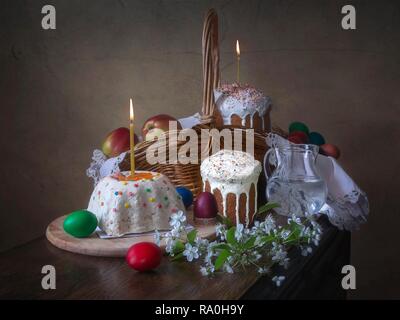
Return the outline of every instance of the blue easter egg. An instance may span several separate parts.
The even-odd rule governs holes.
[[[193,200],[193,193],[188,189],[184,187],[177,187],[176,190],[179,195],[180,195],[185,206],[187,209],[191,204],[192,206]]]
[[[325,140],[323,136],[320,133],[316,132],[311,132],[309,135],[309,139],[311,144],[312,144],[320,146],[324,144],[325,144]]]

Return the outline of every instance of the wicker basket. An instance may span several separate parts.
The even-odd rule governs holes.
[[[203,29],[202,45],[203,61],[203,103],[201,113],[201,124],[194,127],[199,137],[202,129],[216,128],[215,120],[215,116],[214,89],[220,85],[219,58],[218,35],[218,16],[214,9],[210,9],[206,14]],[[171,163],[151,165],[146,161],[146,151],[155,141],[146,141],[137,144],[134,149],[135,154],[136,168],[139,169],[159,172],[167,176],[175,186],[184,186],[190,189],[195,196],[201,191],[202,185],[200,173],[200,158],[197,164],[169,164]],[[254,132],[254,148],[255,158],[262,161],[264,155],[267,150],[267,146],[265,141],[266,133]],[[187,141],[182,141],[170,138],[176,136],[177,132],[169,131],[164,133],[166,141],[166,149],[164,151],[168,159],[169,147],[178,148],[184,145]],[[198,139],[198,152],[199,156],[210,155],[211,151],[211,141],[205,146],[201,144],[201,139]],[[244,137],[246,128],[241,127],[223,126],[216,129],[230,129],[232,134],[239,129]],[[128,154],[120,165],[120,170],[129,170],[130,166],[130,158]],[[273,128],[273,131],[280,133],[280,128]],[[223,148],[223,141],[221,141],[221,148]]]

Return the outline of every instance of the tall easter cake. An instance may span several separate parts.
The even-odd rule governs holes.
[[[216,121],[218,125],[227,125],[240,126],[253,129],[260,132],[270,132],[271,128],[270,112],[272,104],[270,98],[254,88],[248,85],[242,86],[235,83],[233,84],[225,84],[214,90],[214,97],[217,108],[216,117]]]
[[[92,193],[88,207],[88,210],[94,213],[98,220],[100,229],[110,236],[120,236],[131,233],[140,233],[156,230],[165,230],[170,228],[169,223],[169,219],[172,214],[180,210],[185,211],[182,201],[175,188],[165,176],[159,173],[144,171],[136,171],[133,177],[129,177],[130,171],[119,173],[104,178],[99,182]]]
[[[245,152],[232,150],[221,150],[203,161],[200,168],[204,190],[213,193],[216,198],[219,212],[230,219],[234,223],[250,224],[257,209],[257,183],[261,170],[261,163],[255,159],[251,154]]]

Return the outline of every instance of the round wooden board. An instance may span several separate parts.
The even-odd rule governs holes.
[[[75,238],[66,233],[63,229],[63,223],[67,215],[58,218],[49,224],[46,231],[46,236],[50,243],[61,249],[72,252],[86,255],[108,257],[124,257],[127,251],[133,244],[146,241],[147,242],[154,242],[153,234],[145,234],[141,236],[136,236],[123,238],[109,239],[102,239],[95,233],[87,238]],[[188,222],[196,228],[200,237],[210,239],[210,240],[215,238],[215,224],[203,225],[194,223],[191,217],[193,213],[189,212],[188,215]],[[161,248],[165,250],[165,244],[163,240],[161,243]]]

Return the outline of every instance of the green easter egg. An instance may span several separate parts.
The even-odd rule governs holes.
[[[88,237],[93,233],[96,228],[98,223],[96,216],[92,213],[86,210],[79,210],[69,214],[64,221],[63,227],[65,232],[75,237],[80,238]]]
[[[289,133],[291,133],[297,131],[301,131],[307,134],[308,136],[309,132],[309,128],[304,123],[300,122],[292,122],[289,127]]]
[[[309,135],[309,140],[311,144],[317,145],[319,146],[325,144],[325,140],[323,136],[320,133],[316,132],[311,132]]]

